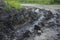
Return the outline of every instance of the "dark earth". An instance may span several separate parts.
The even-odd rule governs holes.
[[[56,12],[54,13],[49,10],[42,9],[38,8],[28,8],[24,7],[26,8],[22,8],[18,10],[17,10],[13,8],[13,9],[8,11],[2,8],[0,8],[0,40],[60,40],[60,9],[55,9],[54,11]]]

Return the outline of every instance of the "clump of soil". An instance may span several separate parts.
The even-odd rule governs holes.
[[[32,20],[32,22],[35,21],[38,17],[38,13],[37,13],[33,11],[31,11],[32,9],[30,11],[30,7],[29,9],[23,8],[22,8],[18,10],[17,10],[13,8],[12,8],[8,10],[3,9],[5,8],[0,8],[0,34],[3,34],[1,36],[3,37],[0,37],[1,39],[0,40],[8,40],[11,36],[12,35],[14,34],[15,29],[17,29],[17,25],[19,25],[19,28],[22,24],[22,26],[28,23],[31,23]]]
[[[50,11],[51,10],[39,9],[39,8],[27,8],[27,7],[21,8],[21,9],[14,9],[14,8],[10,8],[10,9],[6,10],[4,8],[0,8],[0,40],[14,40],[15,39],[15,40],[24,40],[26,38],[27,40],[30,39],[31,36],[31,40],[33,40],[34,38],[33,36],[39,35],[40,36],[41,35],[40,40],[42,36],[44,37],[45,36],[44,34],[46,34],[47,38],[50,35],[52,36],[51,34],[53,33],[54,34],[57,31],[59,33],[60,32],[59,30],[60,30],[60,29],[56,29],[59,28],[60,25],[59,24],[60,24],[59,20],[60,21],[59,16],[60,16],[60,14],[59,14],[60,12],[59,10],[55,10],[58,11],[55,14]],[[47,36],[47,33],[50,34]],[[32,28],[32,31],[31,30],[30,28]],[[51,29],[53,30],[51,31]],[[35,25],[35,28],[34,28]],[[59,34],[56,34],[59,35]],[[26,25],[26,24],[28,24]],[[36,26],[36,25],[38,25]],[[18,29],[18,28],[20,28]],[[44,28],[46,28],[44,29]],[[50,31],[48,32],[48,31]],[[54,31],[52,32],[52,31]],[[25,34],[27,34],[25,35]],[[51,28],[51,29],[50,28]],[[56,30],[56,31],[55,30]],[[58,30],[58,31],[57,30]],[[32,32],[33,31],[33,32]],[[54,35],[53,35],[54,36]],[[33,39],[32,38],[33,38]],[[36,39],[35,40],[36,40]]]

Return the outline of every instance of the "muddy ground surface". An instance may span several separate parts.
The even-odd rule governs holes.
[[[47,9],[49,10],[43,8],[41,9],[42,8],[30,7],[25,7],[19,10],[14,10],[16,9],[12,10],[13,12],[8,11],[10,12],[8,12],[1,8],[0,9],[1,9],[0,12],[0,40],[60,40],[60,9],[52,9],[54,10],[50,9],[51,10]]]

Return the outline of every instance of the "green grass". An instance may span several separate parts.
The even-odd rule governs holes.
[[[17,0],[21,2],[19,3],[23,3],[32,4],[60,4],[60,0]]]
[[[4,0],[5,4],[8,6],[14,7],[14,8],[18,9],[22,7],[23,6],[21,6],[19,1],[9,0]]]
[[[20,0],[21,3],[27,3],[30,4],[28,3],[33,4],[49,4],[53,2],[53,0]]]

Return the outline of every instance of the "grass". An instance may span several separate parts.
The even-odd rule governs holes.
[[[30,4],[28,3],[33,4],[50,4],[54,1],[52,0],[20,0],[21,3],[27,3]]]
[[[6,0],[3,2],[5,2],[7,6],[9,6],[13,7],[17,9],[21,8],[23,6],[21,6],[19,1],[10,0]]]

